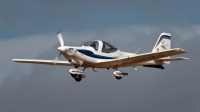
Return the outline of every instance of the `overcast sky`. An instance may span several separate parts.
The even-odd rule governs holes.
[[[89,0],[75,0],[71,1],[65,0],[14,0],[16,1],[1,0],[0,3],[0,112],[37,112],[51,112],[60,111],[75,112],[79,111],[86,112],[123,112],[185,112],[200,112],[200,54],[200,0],[155,0],[151,1],[137,0],[103,0],[99,1]],[[56,35],[56,31],[62,31],[65,43],[65,45],[80,45],[87,40],[100,39],[110,42],[122,51],[135,52],[140,47],[139,53],[151,52],[152,49],[160,33],[167,32],[172,34],[172,48],[184,48],[188,53],[177,56],[182,57],[186,57],[191,59],[185,61],[173,62],[169,65],[165,65],[163,70],[149,68],[139,67],[137,71],[132,68],[123,68],[119,69],[129,73],[129,76],[122,78],[122,80],[116,80],[113,75],[113,70],[99,69],[95,69],[99,72],[95,73],[90,68],[85,71],[86,78],[79,82],[75,82],[68,72],[71,67],[40,65],[13,63],[11,58],[54,59],[59,53],[57,49],[59,45]],[[62,56],[60,60],[65,60]]]

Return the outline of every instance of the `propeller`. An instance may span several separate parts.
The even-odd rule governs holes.
[[[64,46],[64,41],[61,33],[60,30],[57,34],[58,40],[60,44],[60,47],[58,47],[59,52],[60,51],[59,55],[55,58],[53,64],[56,65],[56,63],[59,59],[61,55],[63,52],[67,52],[69,55],[73,55],[75,51],[74,52],[74,48],[70,48],[69,46]]]
[[[55,65],[57,60],[59,59],[62,53],[62,50],[64,53],[65,48],[64,47],[64,43],[62,35],[60,31],[57,33],[57,36],[60,44],[60,48],[59,46],[58,49],[60,52],[58,56],[54,59],[54,63],[53,64]]]
[[[61,47],[64,46],[64,43],[62,35],[60,31],[57,33],[57,35],[58,39],[61,46]]]
[[[55,59],[56,62],[60,57],[62,53],[61,51],[59,54]]]

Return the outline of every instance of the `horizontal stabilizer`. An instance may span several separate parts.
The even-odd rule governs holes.
[[[176,58],[166,58],[156,59],[159,61],[173,61],[186,60],[190,58],[181,57],[178,57]]]
[[[13,61],[21,63],[27,63],[40,64],[53,65],[69,66],[73,66],[73,64],[69,63],[71,62],[65,61],[56,61],[56,62],[55,64],[55,60],[42,60],[28,59],[12,59]]]

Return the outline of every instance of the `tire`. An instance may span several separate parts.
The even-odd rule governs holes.
[[[72,77],[75,78],[79,75],[76,74],[71,74]]]
[[[82,80],[82,76],[80,75],[79,74],[77,78],[74,79],[78,82],[80,82]]]
[[[115,76],[115,78],[119,80],[123,78],[120,76]]]

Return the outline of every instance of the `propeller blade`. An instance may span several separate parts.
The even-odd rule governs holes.
[[[64,46],[64,43],[62,35],[60,31],[57,33],[57,36],[61,46]]]
[[[60,57],[62,53],[61,51],[60,54],[55,58],[56,62]]]
[[[54,59],[54,63],[52,64],[56,65],[57,60],[59,59],[62,53],[61,51],[60,54]]]

